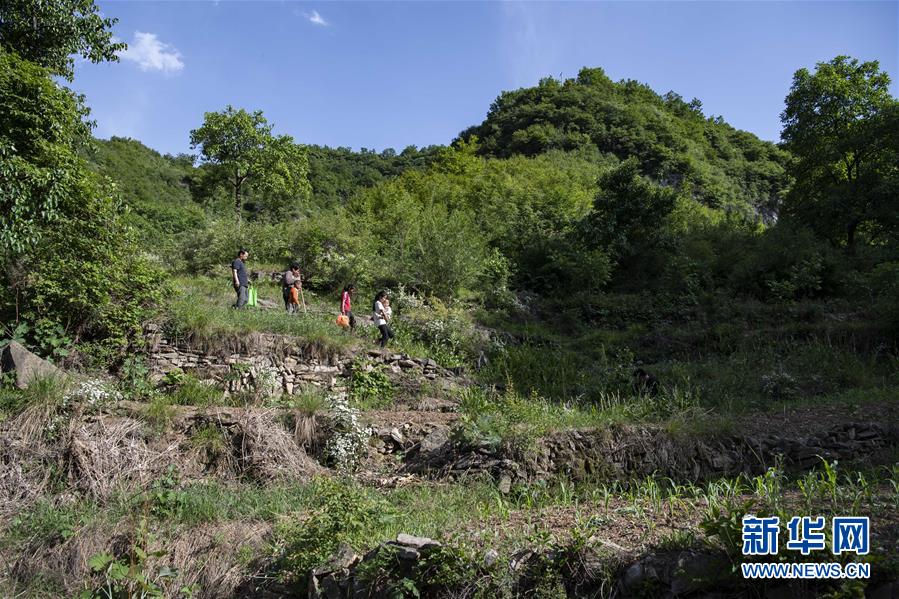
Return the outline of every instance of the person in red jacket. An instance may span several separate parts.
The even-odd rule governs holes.
[[[355,318],[352,311],[351,301],[351,297],[355,290],[354,284],[348,284],[343,291],[341,299],[341,308],[340,313],[349,319],[349,325],[351,329],[355,329]]]

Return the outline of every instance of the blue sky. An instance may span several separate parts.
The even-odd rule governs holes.
[[[544,76],[573,77],[582,66],[601,66],[614,79],[637,79],[663,93],[672,89],[687,99],[699,97],[707,115],[721,115],[735,126],[770,140],[779,139],[779,115],[794,71],[845,53],[863,60],[877,59],[894,80],[893,95],[899,88],[899,2],[775,1],[737,2],[308,2],[226,1],[168,1],[98,2],[103,14],[120,19],[114,33],[131,46],[121,62],[96,65],[78,61],[74,88],[87,96],[99,137],[115,135],[135,138],[164,153],[189,152],[189,131],[201,124],[204,112],[220,110],[228,104],[263,111],[278,133],[288,133],[301,143],[381,149],[449,143],[462,129],[481,122],[500,91],[533,85]]]

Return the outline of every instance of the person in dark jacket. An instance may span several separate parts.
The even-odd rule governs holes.
[[[249,256],[247,249],[240,249],[231,264],[233,286],[237,295],[237,300],[233,307],[239,309],[245,307],[248,301],[248,274],[245,263]]]

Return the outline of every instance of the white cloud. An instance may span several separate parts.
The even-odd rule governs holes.
[[[303,13],[303,16],[310,22],[316,25],[321,26],[327,26],[330,24],[316,11],[314,10],[310,13]]]
[[[185,66],[180,52],[172,46],[162,42],[157,38],[156,34],[136,31],[133,42],[130,42],[127,49],[119,53],[120,58],[136,63],[142,71],[161,71],[166,74],[173,74],[181,71]]]

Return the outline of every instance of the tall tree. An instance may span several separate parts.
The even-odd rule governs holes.
[[[890,77],[881,70],[877,61],[864,62],[845,56],[839,56],[828,62],[817,64],[814,74],[803,68],[796,71],[781,119],[783,124],[782,139],[797,159],[791,168],[795,183],[784,205],[784,213],[797,218],[826,237],[853,246],[860,228],[875,236],[884,228],[896,227],[897,199],[890,189],[895,190],[898,148],[896,141],[896,101],[889,93]]]
[[[71,81],[73,77],[73,55],[77,54],[95,63],[118,60],[117,52],[126,48],[126,44],[115,41],[110,30],[117,20],[101,17],[93,0],[3,0],[0,4],[0,43],[6,50],[18,53],[21,57],[44,67],[54,74],[62,76]]]
[[[0,49],[0,255],[23,252],[38,241],[43,227],[59,217],[61,205],[66,198],[77,195],[78,177],[73,175],[78,162],[75,148],[89,139],[89,129],[83,120],[86,110],[74,94],[54,82],[46,69]]]
[[[200,150],[201,160],[213,166],[215,170],[233,191],[236,219],[240,222],[243,203],[242,194],[249,186],[269,197],[308,195],[310,188],[308,181],[308,158],[305,149],[295,144],[293,138],[287,135],[277,136],[272,135],[272,128],[260,110],[250,113],[243,109],[236,110],[230,105],[223,111],[206,113],[203,125],[190,133],[191,147]]]

